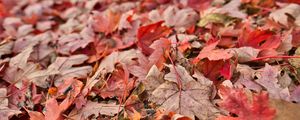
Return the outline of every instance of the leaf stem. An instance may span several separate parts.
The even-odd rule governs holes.
[[[260,57],[252,59],[251,61],[256,61],[266,59],[267,59],[271,58],[269,59],[274,58],[300,58],[300,56],[266,56],[264,57]]]

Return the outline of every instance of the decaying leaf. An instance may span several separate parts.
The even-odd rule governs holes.
[[[12,109],[8,107],[9,101],[6,97],[7,97],[7,89],[5,88],[0,88],[0,98],[1,96],[0,101],[0,118],[4,120],[10,120],[8,119],[14,115],[20,114],[21,112],[22,111]]]
[[[108,103],[108,104],[93,102],[88,102],[85,106],[84,108],[77,112],[79,113],[76,115],[77,119],[87,119],[89,116],[94,115],[96,116],[100,115],[104,115],[113,116],[122,110],[122,104],[121,106],[114,103]]]
[[[69,78],[83,78],[87,76],[90,71],[91,73],[92,67],[90,66],[74,67],[72,66],[80,64],[82,63],[88,59],[89,58],[85,55],[72,55],[74,56],[66,57],[60,57],[56,58],[55,62],[53,62],[50,66],[49,64],[48,70],[55,70],[59,71],[59,73],[56,77],[55,81],[55,85],[57,86],[62,83],[63,80]]]
[[[269,93],[270,97],[277,99],[283,99],[289,101],[290,99],[289,91],[288,88],[281,88],[281,87],[278,83],[278,78],[279,72],[277,68],[275,67],[269,66],[271,65],[266,64],[264,68],[262,70],[257,76],[258,76],[258,80],[257,78],[256,82],[261,85],[265,88],[266,88]]]
[[[234,18],[223,14],[217,13],[211,13],[213,14],[209,14],[205,16],[199,21],[197,25],[201,27],[203,27],[210,23],[217,23],[224,24],[226,26],[232,23],[233,23],[234,19],[235,20]]]
[[[219,113],[219,111],[213,104],[210,100],[210,96],[212,95],[212,89],[211,84],[204,84],[198,81],[191,77],[184,67],[178,65],[176,66],[169,65],[171,72],[166,75],[165,78],[167,81],[160,85],[151,93],[153,97],[152,101],[159,105],[161,109],[168,111],[173,111],[180,114],[185,115],[191,118],[195,118],[194,115],[201,119],[214,119]],[[177,87],[181,86],[182,88]]]
[[[145,119],[170,120],[246,120],[297,119],[300,99],[300,13],[299,0],[0,0],[0,120],[17,119],[43,120],[130,119],[134,120]]]
[[[257,57],[260,50],[258,49],[257,49],[250,47],[241,47],[239,48],[235,48],[231,49],[232,54],[237,57],[239,62],[243,63],[244,62],[248,62]]]
[[[297,4],[288,4],[288,5],[280,9],[273,12],[269,15],[270,18],[274,20],[274,21],[282,24],[286,26],[290,25],[288,20],[289,16],[293,17],[296,21],[295,20],[295,24],[299,26],[300,24],[299,25],[300,17],[300,6]]]

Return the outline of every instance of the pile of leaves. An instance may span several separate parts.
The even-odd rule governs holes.
[[[300,5],[299,0],[0,0],[0,120],[16,119],[49,120],[123,119],[190,120],[260,120],[295,120],[300,118]]]

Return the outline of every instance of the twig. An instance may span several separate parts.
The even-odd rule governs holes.
[[[300,56],[268,56],[264,57],[261,57],[252,59],[251,61],[256,61],[266,59],[267,59],[271,58],[269,59],[274,58],[300,58]]]

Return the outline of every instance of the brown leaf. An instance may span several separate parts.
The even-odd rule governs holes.
[[[298,26],[300,25],[298,21],[299,21],[300,17],[300,6],[297,4],[292,4],[294,3],[290,4],[289,4],[286,6],[273,12],[269,15],[269,18],[273,19],[274,21],[282,24],[286,26],[289,26],[289,22],[288,19],[289,15],[295,19],[296,19],[296,22],[295,22]]]
[[[121,106],[114,103],[110,103],[106,104],[102,103],[94,102],[89,101],[79,112],[77,116],[77,118],[87,119],[89,116],[93,115],[98,116],[99,114],[104,115],[113,116],[119,112],[121,111],[123,106],[121,104]]]
[[[173,68],[170,64],[171,70],[171,72],[165,76],[168,81],[166,81],[155,89],[152,93],[151,93],[153,97],[152,101],[161,106],[158,108],[160,108],[170,112],[173,111],[180,114],[187,116],[191,118],[195,118],[194,115],[198,117],[200,119],[214,119],[219,113],[219,111],[210,100],[210,96],[212,95],[212,84],[202,84],[201,82],[197,81],[191,77],[184,67],[178,65]],[[182,83],[182,89],[181,91],[178,87],[177,79],[180,79]],[[178,78],[175,77],[177,76]]]

